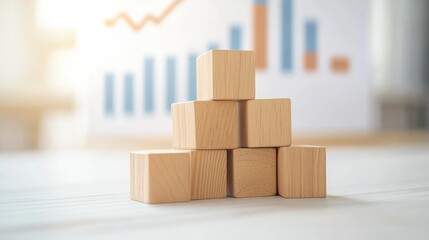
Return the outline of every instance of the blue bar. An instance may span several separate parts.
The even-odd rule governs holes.
[[[124,76],[124,109],[125,113],[130,114],[132,114],[134,109],[134,104],[133,99],[134,101],[133,86],[134,77],[132,74],[128,73]]]
[[[305,22],[305,48],[306,52],[308,52],[315,53],[317,50],[317,27],[316,22],[312,20],[309,20]]]
[[[109,73],[105,75],[104,90],[104,107],[105,113],[106,115],[110,115],[113,114],[114,110],[114,78],[113,74]]]
[[[188,100],[193,101],[191,100],[196,100],[196,91],[197,93],[196,84],[196,60],[198,56],[197,54],[193,53],[189,55],[188,60]]]
[[[293,29],[293,5],[292,0],[282,0],[281,9],[281,64],[282,70],[287,72],[291,72],[293,67],[293,59],[292,61],[293,53],[293,38],[292,33]]]
[[[267,4],[267,0],[255,0],[255,4],[260,5],[266,5]]]
[[[219,45],[216,43],[210,43],[208,46],[208,50],[219,49]]]
[[[176,71],[176,62],[174,58],[169,57],[166,62],[167,68],[167,81],[167,85],[166,93],[167,91],[166,108],[167,112],[171,112],[171,104],[174,103],[176,98],[175,93],[176,85],[175,87],[176,77],[175,73]]]
[[[147,113],[153,113],[154,111],[154,62],[152,58],[146,58],[144,61],[144,112]]]
[[[241,49],[241,28],[238,26],[232,26],[230,30],[230,49],[234,50],[238,50]]]

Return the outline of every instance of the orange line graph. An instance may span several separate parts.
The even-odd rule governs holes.
[[[135,31],[138,31],[142,29],[147,23],[152,22],[157,25],[161,23],[183,0],[174,0],[171,4],[167,6],[164,10],[159,16],[154,16],[156,15],[149,14],[144,17],[138,22],[134,22],[134,20],[125,12],[121,12],[119,13],[114,17],[110,19],[106,19],[105,21],[105,25],[109,27],[113,27],[116,23],[122,19]]]

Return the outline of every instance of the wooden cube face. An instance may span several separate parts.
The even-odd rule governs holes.
[[[201,199],[222,198],[226,197],[227,193],[227,154],[226,150],[196,150],[191,152],[191,199]]]
[[[130,191],[132,200],[141,201],[147,203],[157,203],[178,202],[189,201],[191,196],[190,165],[190,152],[177,150],[149,150],[147,151],[140,151],[132,152],[130,156],[130,168],[131,172],[130,183],[131,181]]]
[[[276,148],[240,148],[238,149],[228,150],[228,168],[227,172],[228,178],[228,195],[235,197],[249,197],[268,196],[272,196],[276,194]]]
[[[232,101],[195,101],[172,104],[173,136],[173,147],[177,149],[230,149],[238,147],[238,106],[236,102]]]
[[[321,198],[326,197],[326,151],[324,147],[310,146],[292,146],[290,147],[282,147],[278,149],[278,191],[281,196],[288,198]]]
[[[198,57],[197,62],[197,100],[238,100],[255,99],[255,62],[254,53],[250,51],[224,50],[212,50]]]
[[[289,99],[262,99],[258,100],[251,100],[240,102],[239,108],[240,110],[240,147],[268,147],[289,146],[291,143],[291,105]]]

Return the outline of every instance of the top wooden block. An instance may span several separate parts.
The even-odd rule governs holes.
[[[212,50],[199,56],[197,60],[197,100],[247,100],[255,98],[255,59],[253,51],[221,50]]]

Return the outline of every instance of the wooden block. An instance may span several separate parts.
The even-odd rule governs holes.
[[[324,147],[312,146],[292,146],[290,147],[282,147],[278,149],[278,191],[281,196],[288,198],[321,198],[326,197],[326,151]]]
[[[240,148],[238,149],[228,150],[228,167],[227,171],[228,179],[228,195],[235,197],[249,197],[268,196],[272,196],[276,194],[276,148]]]
[[[191,199],[201,199],[222,198],[226,197],[227,193],[227,154],[226,150],[196,150],[191,152]]]
[[[143,151],[130,152],[130,163],[131,175],[130,180],[131,184],[130,191],[132,200],[148,203],[158,203],[177,202],[190,201],[191,192],[190,169],[190,152],[177,150],[149,150]]]
[[[253,51],[221,50],[212,50],[200,55],[197,59],[197,100],[240,100],[255,99],[255,60]]]
[[[241,101],[239,106],[240,112],[240,147],[268,147],[289,146],[291,143],[291,104],[289,99],[258,99],[256,100]]]
[[[191,101],[193,102],[176,103],[172,105],[173,135],[173,147],[179,149],[230,149],[238,147],[238,106],[237,102],[231,101]]]

